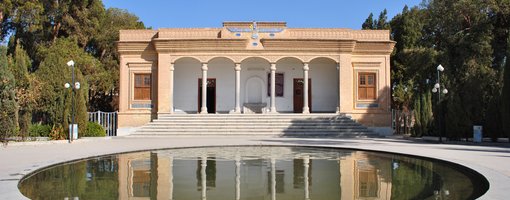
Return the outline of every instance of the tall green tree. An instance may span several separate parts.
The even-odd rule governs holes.
[[[79,133],[84,133],[88,119],[86,101],[87,103],[88,85],[87,76],[81,72],[90,72],[92,57],[78,47],[76,40],[70,39],[57,39],[53,45],[48,48],[41,49],[40,51],[44,59],[35,74],[42,85],[41,97],[38,102],[40,106],[37,107],[37,115],[44,123],[60,125],[67,129],[71,121],[72,102],[72,98],[75,98],[75,107],[76,121],[79,126]],[[81,88],[77,90],[74,95],[71,88],[65,89],[63,84],[72,82],[72,69],[66,63],[70,60],[74,60],[75,66],[76,81],[81,82]]]
[[[14,54],[10,58],[9,65],[10,70],[13,74],[16,81],[15,88],[16,100],[18,105],[17,110],[17,120],[20,130],[20,134],[24,139],[28,134],[28,128],[31,123],[32,115],[32,110],[35,106],[36,101],[39,96],[40,88],[38,83],[37,83],[33,74],[29,74],[28,70],[32,67],[32,62],[28,55],[21,45],[17,45]]]
[[[374,24],[373,13],[370,13],[366,20],[365,21],[362,25],[362,29],[365,30],[371,30],[375,29]]]
[[[376,29],[381,30],[386,30],[390,29],[390,25],[387,20],[387,11],[385,8],[380,14],[378,19],[375,23],[376,25]]]
[[[17,105],[16,103],[14,90],[15,88],[15,80],[13,76],[8,67],[8,62],[6,49],[4,46],[0,46],[0,128],[0,139],[2,142],[6,142],[8,138],[15,135],[17,130],[16,120],[15,118]]]
[[[507,49],[507,58],[504,71],[504,79],[503,77],[504,83],[501,100],[502,104],[502,108],[501,111],[503,131],[508,137],[510,143],[510,60],[507,59],[510,58],[510,49]],[[508,41],[509,47],[510,45],[510,38],[509,36]]]
[[[144,29],[145,27],[138,17],[124,10],[115,8],[109,8],[106,12],[105,16],[100,22],[98,34],[93,37],[86,50],[100,60],[108,74],[104,76],[106,80],[101,81],[101,86],[96,90],[92,90],[90,93],[90,97],[89,101],[91,110],[114,111],[118,106],[116,96],[113,94],[118,94],[119,82],[119,57],[114,43],[119,40],[119,30],[126,29]]]

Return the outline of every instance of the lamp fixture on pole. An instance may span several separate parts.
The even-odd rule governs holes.
[[[73,60],[71,60],[67,62],[67,65],[72,68],[72,82],[70,83],[65,83],[64,85],[66,89],[70,88],[72,85],[72,123],[70,127],[69,136],[69,142],[70,144],[73,140],[73,137],[78,128],[78,125],[75,125],[75,100],[76,90],[81,88],[79,87],[81,87],[79,82],[75,82],[74,64],[75,64]]]
[[[438,122],[439,138],[439,142],[442,142],[442,133],[441,124],[441,120],[439,116],[441,112],[441,93],[446,94],[448,93],[448,90],[445,88],[444,87],[442,91],[441,88],[440,77],[440,73],[444,71],[444,67],[440,64],[441,65],[437,66],[437,81],[434,85],[433,89],[432,90],[433,93],[438,93],[438,100],[437,104],[439,108],[438,109]]]

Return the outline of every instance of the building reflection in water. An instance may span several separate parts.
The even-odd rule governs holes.
[[[118,156],[119,174],[119,199],[183,199],[317,199],[390,199],[392,190],[391,177],[391,163],[383,159],[373,158],[362,152],[352,152],[341,155],[327,155],[327,160],[313,154],[292,154],[292,148],[281,147],[277,151],[265,149],[261,147],[251,147],[250,156],[243,156],[243,152],[236,151],[225,154],[220,148],[217,152],[192,152],[181,150],[158,151],[151,153],[124,154]],[[257,152],[262,152],[257,156],[253,156]],[[195,181],[190,177],[196,177]]]

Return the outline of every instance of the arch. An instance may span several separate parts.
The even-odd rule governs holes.
[[[253,77],[248,78],[245,85],[245,94],[244,103],[264,103],[263,101],[265,98],[264,94],[266,93],[266,90],[264,86],[264,82],[261,77],[255,76],[251,76]]]
[[[223,59],[228,60],[233,63],[237,63],[230,57],[226,56],[218,56],[214,57],[209,58],[208,62],[207,60],[207,63],[212,62],[216,61],[214,60]]]
[[[252,61],[250,60],[261,60],[265,61],[268,65],[268,67],[271,62],[267,59],[267,58],[255,56],[252,56],[248,57],[242,58],[240,63]]]
[[[318,60],[325,59],[330,60],[337,63],[339,62],[338,58],[329,56],[315,56],[317,57],[313,57],[309,58],[307,62],[310,63]]]
[[[180,56],[182,57],[178,57],[171,62],[173,63],[182,62],[184,60],[190,60],[195,61],[199,63],[202,63],[202,61],[198,58],[190,56]]]
[[[285,57],[281,57],[276,60],[276,63],[287,60],[297,60],[302,63],[304,63],[304,61],[300,58],[292,56],[283,56]]]
[[[311,59],[309,63],[309,77],[312,81],[311,88],[312,86],[311,92],[312,104],[313,112],[321,112],[332,113],[336,112],[338,106],[339,100],[339,72],[338,63],[333,59],[329,57],[316,57]]]

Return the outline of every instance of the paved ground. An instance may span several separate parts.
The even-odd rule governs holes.
[[[284,145],[342,147],[403,153],[443,159],[467,166],[483,174],[490,181],[490,190],[480,199],[510,199],[510,149],[509,145],[500,145],[496,146],[465,144],[438,144],[422,143],[414,141],[395,139],[344,139],[290,138],[252,137],[241,137],[223,136],[221,137],[177,137],[145,138],[121,137],[102,139],[81,139],[71,144],[64,142],[39,142],[11,144],[5,147],[0,147],[0,199],[26,199],[19,191],[17,187],[18,181],[25,175],[33,171],[52,164],[83,158],[106,154],[139,150],[178,147],[208,146],[223,145]]]

